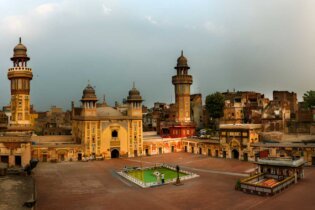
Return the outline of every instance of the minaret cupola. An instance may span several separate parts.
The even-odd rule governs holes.
[[[135,84],[136,83],[133,83],[133,87],[129,92],[129,94],[127,98],[127,102],[129,105],[128,111],[128,115],[133,116],[141,116],[142,118],[142,101],[143,101],[139,91],[136,89]]]
[[[27,50],[26,46],[22,44],[22,41],[20,36],[19,41],[19,43],[15,46],[13,51],[14,51],[13,57],[11,57],[11,59],[13,62],[14,67],[27,67],[27,61],[31,60],[30,59],[27,55]]]
[[[97,104],[96,104],[98,100],[96,94],[95,95],[95,90],[89,83],[83,91],[83,94],[81,99],[82,107],[81,115],[84,116],[96,116],[97,108]]]

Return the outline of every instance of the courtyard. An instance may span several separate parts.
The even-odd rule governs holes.
[[[102,161],[78,162],[44,163],[39,163],[37,167],[34,171],[37,189],[37,209],[158,209],[312,209],[315,204],[313,197],[315,190],[315,168],[305,168],[305,179],[285,190],[281,193],[271,197],[264,197],[242,193],[234,190],[235,184],[238,179],[244,177],[255,169],[255,164],[236,160],[216,158],[185,153],[172,153],[163,155],[132,158],[121,158]],[[177,186],[170,184],[152,188],[142,188],[134,184],[119,176],[116,172],[125,167],[140,167],[151,166],[160,163],[165,163],[171,165],[178,165],[182,168],[200,175],[200,177],[185,181],[183,185]]]

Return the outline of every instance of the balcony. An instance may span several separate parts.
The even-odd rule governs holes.
[[[9,72],[14,71],[27,71],[32,72],[32,69],[31,68],[23,67],[12,67],[14,68],[9,68],[8,72],[9,70]]]
[[[192,76],[190,75],[176,75],[172,77],[172,83],[175,84],[192,84]]]

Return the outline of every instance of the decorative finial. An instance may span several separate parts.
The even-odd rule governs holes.
[[[88,80],[88,85],[90,85],[90,80]]]
[[[183,50],[181,50],[181,56],[183,56]]]
[[[105,102],[105,93],[103,96],[103,102],[105,105],[106,100]]]
[[[19,44],[21,44],[22,40],[21,42],[21,37],[19,37]]]
[[[133,89],[135,89],[135,82],[133,80]]]

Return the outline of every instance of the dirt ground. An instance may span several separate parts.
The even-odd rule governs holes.
[[[24,202],[28,201],[33,198],[32,197],[34,190],[34,183],[32,177],[28,176],[13,175],[9,175],[5,176],[0,176],[0,210],[19,210],[27,209],[29,208],[23,207]]]
[[[235,184],[238,179],[244,176],[255,168],[254,164],[237,160],[221,159],[185,153],[164,154],[164,155],[127,159],[123,158],[101,161],[81,162],[39,163],[36,169],[34,175],[36,182],[38,199],[37,204],[37,209],[42,210],[56,209],[60,210],[77,209],[93,210],[104,209],[218,209],[309,209],[314,209],[315,203],[314,195],[315,191],[315,168],[305,168],[305,179],[283,191],[283,192],[272,197],[264,197],[242,193],[234,190]],[[165,163],[173,165],[178,165],[187,170],[197,173],[200,177],[185,181],[183,185],[177,186],[171,184],[158,187],[143,189],[115,174],[125,166],[146,166],[153,165],[156,163]]]

